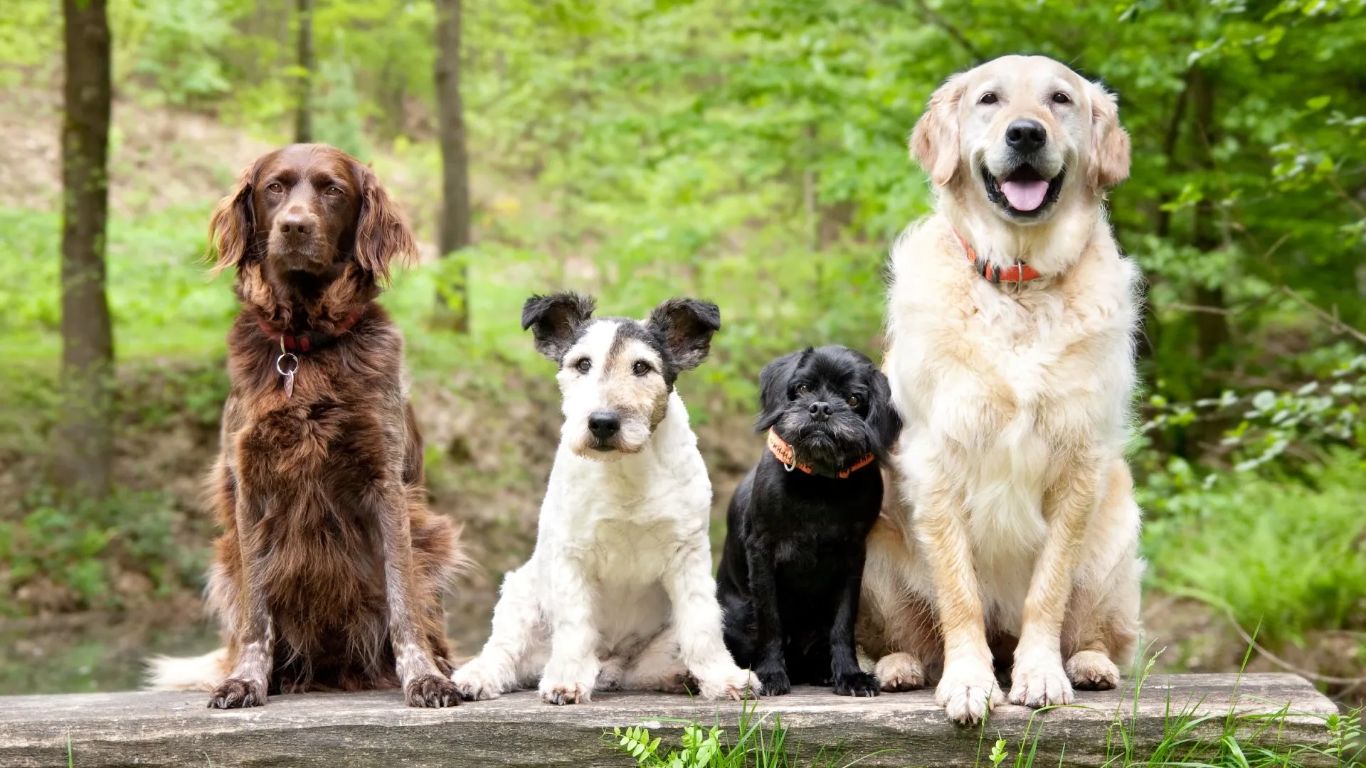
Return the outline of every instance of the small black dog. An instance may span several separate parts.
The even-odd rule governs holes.
[[[866,356],[840,345],[794,352],[769,364],[760,375],[762,410],[755,428],[768,431],[768,450],[738,488],[729,506],[727,535],[718,576],[718,594],[725,616],[725,642],[739,665],[752,668],[762,682],[764,695],[786,694],[793,684],[832,684],[839,695],[876,696],[879,682],[857,666],[854,635],[865,555],[865,539],[878,516],[884,488],[878,463],[895,441],[902,424],[891,403],[888,380]]]

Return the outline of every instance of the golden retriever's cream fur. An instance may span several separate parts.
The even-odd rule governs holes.
[[[1014,648],[1010,702],[1038,706],[1071,702],[1074,688],[1112,688],[1135,645],[1142,561],[1137,554],[1139,515],[1123,454],[1135,377],[1132,340],[1138,317],[1138,269],[1119,253],[1103,209],[1104,191],[1128,175],[1129,147],[1113,96],[1050,58],[1009,56],[954,76],[935,93],[912,135],[910,148],[938,190],[936,212],[908,228],[893,247],[886,364],[895,400],[906,422],[895,461],[903,505],[882,519],[869,540],[861,637],[885,689],[917,688],[940,669],[936,698],[954,722],[974,723],[1003,698],[994,674],[992,649]],[[1057,186],[1051,203],[1022,214],[989,195],[987,175],[1002,179],[1019,169],[1022,155],[1012,153],[1006,133],[1016,120],[1037,120],[1048,136],[1025,163]],[[960,236],[988,263],[1004,268],[1025,261],[1042,276],[1029,282],[996,285],[971,267]]]

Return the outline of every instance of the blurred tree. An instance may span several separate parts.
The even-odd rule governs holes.
[[[107,161],[111,112],[111,45],[105,0],[64,0],[65,83],[64,87],[65,113],[62,136],[63,206],[62,261],[62,406],[54,432],[53,468],[55,485],[84,497],[102,498],[109,490],[112,451],[111,392],[113,341],[106,292],[105,246],[108,198]]]
[[[438,126],[442,159],[442,202],[438,223],[439,233],[438,248],[440,257],[458,259],[450,268],[442,271],[445,281],[438,303],[438,321],[461,333],[469,331],[469,295],[467,266],[456,253],[470,244],[470,209],[466,134],[460,88],[461,76],[461,0],[437,0],[436,38],[437,44],[434,73],[438,105]]]
[[[295,141],[299,143],[313,142],[314,131],[312,125],[312,96],[314,75],[317,68],[313,37],[313,0],[297,0],[297,20],[298,26],[297,49],[297,59],[299,71],[299,91],[297,99],[295,127]]]

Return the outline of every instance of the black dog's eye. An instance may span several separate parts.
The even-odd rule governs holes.
[[[645,376],[653,370],[650,364],[643,360],[638,360],[633,364],[632,369],[633,374],[637,376]]]
[[[981,95],[978,102],[979,104],[986,105],[996,104],[998,101],[998,97],[994,92],[988,91]]]
[[[277,181],[269,183],[266,188],[270,192],[279,194],[285,190],[283,186],[280,182]]]
[[[852,395],[847,398],[846,402],[851,409],[857,409],[860,405],[862,401],[857,395]]]
[[[574,368],[581,374],[586,374],[590,371],[592,366],[591,361],[587,358],[582,358],[574,364]]]
[[[796,396],[802,396],[806,395],[810,393],[810,389],[808,385],[804,383],[800,383],[795,386],[794,391]]]
[[[1067,104],[1071,103],[1071,98],[1067,93],[1059,91],[1054,93],[1052,96],[1052,102],[1059,104]]]

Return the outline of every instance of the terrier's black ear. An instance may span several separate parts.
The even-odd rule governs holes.
[[[803,361],[813,350],[809,347],[804,350],[788,354],[769,363],[760,373],[760,412],[755,425],[756,431],[762,432],[774,426],[781,418],[788,407],[789,399],[789,391],[792,379]]]
[[[536,349],[547,358],[559,362],[571,347],[581,327],[590,319],[595,307],[595,299],[570,292],[563,292],[547,296],[536,295],[527,299],[522,309],[521,322],[522,330],[532,329]]]
[[[674,298],[661,303],[651,313],[646,322],[647,328],[659,338],[670,355],[673,366],[679,370],[689,370],[698,366],[708,355],[712,336],[721,326],[719,307],[713,303],[689,298]]]
[[[867,422],[877,439],[877,444],[874,448],[874,454],[884,460],[894,447],[903,427],[903,422],[893,403],[888,379],[881,371],[874,368],[869,377],[869,397]]]

